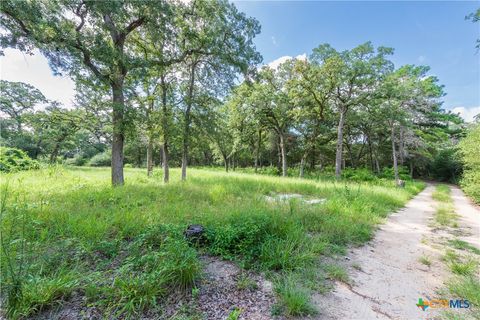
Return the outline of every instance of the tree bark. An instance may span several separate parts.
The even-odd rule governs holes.
[[[375,164],[377,173],[380,173],[381,170],[379,162],[377,157],[375,154]]]
[[[393,125],[392,125],[391,129],[391,133],[392,151],[393,162],[394,172],[395,182],[397,186],[399,184],[399,180],[398,167],[396,150],[395,141],[395,130]]]
[[[181,172],[181,180],[184,181],[186,180],[186,174],[188,158],[189,139],[190,131],[190,114],[193,101],[193,95],[195,79],[195,75],[196,63],[193,63],[191,67],[190,81],[188,95],[186,103],[184,130],[183,143],[182,157]]]
[[[124,106],[123,83],[123,79],[112,85],[113,107],[112,119],[113,121],[112,147],[111,166],[111,177],[113,186],[119,186],[124,184],[123,162],[124,160],[123,150],[124,144],[123,120],[124,116]]]
[[[225,170],[227,172],[229,171],[229,167],[228,160],[227,156],[224,154],[222,154],[224,162]]]
[[[403,167],[404,161],[404,155],[405,157],[404,150],[404,127],[402,126],[400,126],[399,143],[399,155],[400,165],[402,165]]]
[[[281,133],[279,135],[280,141],[280,145],[279,143],[281,156],[282,170],[282,175],[283,177],[287,176],[287,163],[285,146],[284,135],[285,134]]]
[[[50,158],[50,163],[53,164],[56,162],[58,156],[58,152],[60,148],[60,144],[58,141],[55,145],[54,150],[53,150],[51,155]]]
[[[168,144],[165,140],[163,146],[163,167],[164,175],[163,173],[164,183],[168,183],[169,181],[169,153]]]
[[[154,166],[153,159],[153,144],[152,137],[150,136],[148,136],[147,155],[147,176],[150,177],[152,176],[153,172],[153,164]]]
[[[262,133],[260,129],[258,132],[258,133],[256,146],[254,163],[255,173],[257,173],[258,169],[259,159],[260,149],[262,138]]]
[[[163,176],[164,184],[169,182],[169,135],[168,116],[167,95],[167,85],[165,81],[165,75],[161,75],[162,99],[162,117],[163,143],[162,147],[163,151],[162,154]]]
[[[336,152],[335,165],[335,175],[337,180],[340,180],[342,168],[341,169],[342,164],[343,142],[343,130],[346,110],[342,108],[340,112],[340,118],[338,123],[337,136]]]
[[[369,156],[370,164],[372,172],[376,171],[375,170],[373,159],[373,155],[372,146],[371,142],[370,137],[371,136],[367,135],[367,140]]]
[[[304,169],[305,163],[308,153],[309,152],[305,152],[302,157],[301,159],[299,171],[299,177],[302,178],[304,177]]]

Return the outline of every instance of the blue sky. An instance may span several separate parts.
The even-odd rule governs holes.
[[[322,43],[329,43],[339,50],[348,49],[367,41],[372,41],[375,46],[388,46],[396,49],[392,59],[397,66],[405,64],[422,64],[431,66],[431,74],[436,75],[445,86],[446,95],[444,107],[462,113],[467,120],[472,119],[474,114],[480,113],[480,54],[475,48],[476,38],[480,38],[480,25],[464,19],[466,15],[480,7],[480,2],[435,2],[431,1],[419,2],[410,1],[400,2],[375,1],[371,2],[318,2],[243,1],[235,3],[240,10],[258,19],[262,26],[262,32],[255,40],[257,48],[264,57],[264,63],[270,63],[283,57],[309,54],[313,48]],[[71,106],[74,93],[73,84],[68,78],[54,77],[49,68],[46,59],[39,54],[27,56],[16,50],[7,49],[5,57],[0,57],[0,78],[7,80],[28,82],[39,88],[48,98],[58,100],[67,106]]]
[[[257,18],[262,26],[262,31],[256,40],[257,48],[262,54],[266,63],[283,56],[294,56],[310,53],[312,49],[322,43],[329,43],[339,50],[348,49],[370,40],[376,46],[387,46],[396,49],[392,59],[397,67],[404,64],[416,64],[429,65],[431,69],[430,73],[437,76],[447,92],[444,107],[459,112],[463,109],[469,119],[474,113],[480,113],[480,55],[475,48],[475,40],[480,37],[480,25],[465,20],[465,16],[480,7],[480,2],[445,2],[433,1],[415,2],[411,1],[397,2],[378,1],[366,2],[362,1],[352,2],[244,2],[236,2],[237,7],[248,15]]]

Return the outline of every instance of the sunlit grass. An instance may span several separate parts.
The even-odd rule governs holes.
[[[323,254],[341,254],[349,244],[361,244],[372,237],[376,225],[424,187],[422,183],[408,182],[405,189],[396,189],[393,180],[380,180],[372,184],[309,180],[196,169],[189,169],[187,182],[180,182],[180,169],[171,169],[171,184],[162,183],[161,170],[156,170],[153,178],[147,178],[144,170],[125,168],[125,186],[117,188],[110,187],[110,168],[65,168],[60,166],[45,169],[1,176],[1,189],[8,193],[1,223],[3,239],[9,243],[2,251],[2,257],[12,257],[15,267],[23,270],[18,278],[25,285],[29,285],[28,292],[40,292],[39,284],[48,283],[57,277],[56,271],[60,266],[72,279],[60,282],[49,301],[20,297],[17,305],[6,304],[13,314],[26,316],[65,298],[73,290],[85,295],[89,304],[116,316],[124,314],[139,315],[144,309],[155,308],[172,290],[194,286],[201,272],[198,261],[199,248],[189,245],[183,237],[183,230],[190,224],[203,224],[208,231],[201,251],[238,261],[242,267],[277,272],[298,273],[315,265],[315,260]],[[273,193],[298,193],[310,198],[328,199],[324,204],[309,204],[295,200],[278,203],[265,202],[265,195]],[[4,264],[8,260],[2,259],[2,285],[10,289],[15,275]],[[292,297],[292,310],[302,303],[295,293]],[[343,274],[331,271],[333,277],[345,279]],[[36,282],[27,282],[27,279],[40,279]]]

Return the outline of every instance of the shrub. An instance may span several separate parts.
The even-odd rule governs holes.
[[[384,167],[382,171],[380,175],[378,175],[382,178],[394,179],[394,168],[392,167]],[[408,180],[406,181],[412,180],[407,167],[400,166],[398,167],[399,173],[399,178],[403,180]]]
[[[102,153],[100,153],[94,156],[88,161],[88,165],[91,166],[96,167],[107,166],[111,166],[111,153],[110,151],[106,151]]]
[[[463,159],[464,165],[465,165],[463,178],[461,182],[461,185],[466,194],[470,196],[475,202],[480,203],[480,147],[479,149],[480,141],[480,124],[476,124],[467,134],[467,136],[459,143],[460,153]]]
[[[67,165],[78,166],[84,166],[87,161],[87,159],[82,155],[84,154],[76,153],[73,158],[68,158],[65,160],[65,164]]]
[[[431,169],[433,177],[437,180],[442,181],[456,183],[458,179],[462,172],[462,165],[457,152],[458,151],[454,148],[440,150],[439,153],[435,157],[432,164]]]
[[[227,259],[233,259],[237,255],[243,256],[246,261],[252,261],[258,256],[261,244],[263,243],[268,231],[270,225],[268,216],[254,216],[245,218],[236,217],[232,219],[225,224],[207,230],[207,239],[210,244],[210,250],[212,254],[219,255]]]
[[[342,172],[343,179],[344,178],[354,181],[373,181],[378,179],[373,173],[372,171],[366,168],[360,168],[356,169],[350,168],[345,168]]]
[[[37,169],[40,167],[37,161],[31,159],[24,151],[14,148],[0,147],[0,172],[12,172],[24,170]]]

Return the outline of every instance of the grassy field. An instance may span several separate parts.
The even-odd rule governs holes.
[[[27,317],[67,299],[74,293],[84,296],[89,306],[94,306],[105,316],[130,317],[159,307],[174,290],[192,291],[203,272],[198,255],[209,254],[236,261],[243,268],[265,272],[275,281],[279,304],[275,311],[293,315],[313,312],[308,302],[308,276],[315,273],[319,259],[323,256],[342,253],[348,245],[359,245],[370,239],[378,223],[424,187],[423,183],[408,182],[405,189],[395,188],[393,181],[383,179],[367,183],[340,183],[237,173],[226,173],[201,169],[189,169],[188,182],[179,182],[179,170],[172,169],[171,184],[163,185],[159,169],[151,179],[140,169],[126,169],[126,186],[111,189],[109,168],[65,168],[60,166],[1,176],[1,246],[2,297],[5,301],[5,310],[11,318]],[[189,224],[203,224],[206,228],[206,235],[200,243],[193,244],[186,241],[182,233]],[[300,198],[277,202],[266,201],[266,197],[281,193],[295,193],[303,195],[305,199],[326,199],[326,203],[308,204]],[[331,266],[322,272],[336,276],[344,274]]]

